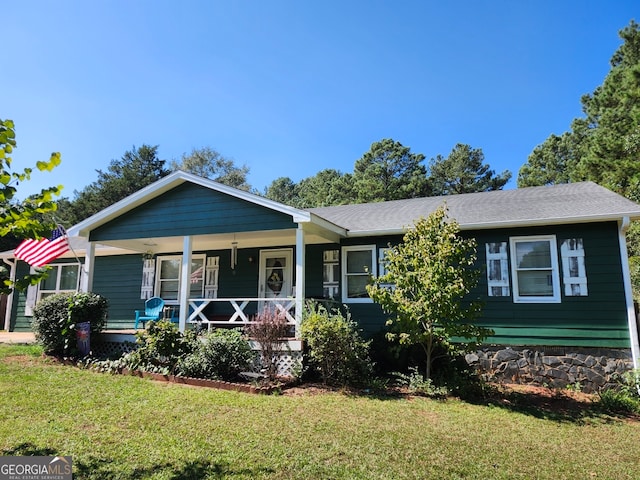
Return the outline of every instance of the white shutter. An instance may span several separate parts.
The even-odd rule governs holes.
[[[507,242],[486,243],[486,251],[488,294],[490,296],[510,296],[508,256],[507,249]]]
[[[27,287],[25,303],[25,307],[24,316],[33,316],[33,310],[37,301],[38,290],[39,288],[39,283],[35,285],[30,285]],[[35,270],[32,266],[30,269],[30,274],[34,274]]]
[[[386,274],[387,272],[387,267],[386,252],[390,250],[390,248],[380,248],[379,250],[378,267],[378,276],[382,276]]]
[[[143,269],[141,289],[141,299],[146,300],[153,297],[154,291],[155,259],[144,259],[143,262]]]
[[[219,268],[219,257],[209,257],[206,259],[205,282],[205,298],[217,298],[218,292]]]
[[[565,239],[561,245],[561,253],[563,272],[563,281],[565,288],[565,296],[588,296],[586,271],[585,266],[585,253],[582,238]]]

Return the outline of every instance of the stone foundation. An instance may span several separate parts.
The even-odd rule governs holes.
[[[591,393],[614,386],[619,375],[634,368],[630,349],[607,349],[572,347],[515,347],[491,346],[466,355],[464,360],[488,381],[530,384],[560,388],[578,384],[584,392]]]

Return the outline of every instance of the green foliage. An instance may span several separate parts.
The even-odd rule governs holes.
[[[64,225],[73,225],[132,194],[170,173],[165,167],[165,161],[157,157],[158,146],[143,145],[126,152],[119,160],[112,160],[106,172],[97,169],[98,179],[79,192],[75,192],[75,198],[71,201],[63,199],[59,202],[61,206],[59,215]]]
[[[35,307],[32,327],[37,340],[47,354],[73,356],[77,356],[76,341],[76,324],[89,321],[92,334],[99,332],[105,327],[108,309],[108,300],[94,293],[61,293],[45,297]]]
[[[312,367],[318,371],[324,383],[334,385],[367,385],[373,371],[373,365],[369,357],[369,347],[370,341],[364,341],[361,337],[356,324],[351,318],[349,312],[345,316],[337,309],[329,310],[316,302],[311,301],[307,303],[301,328],[301,335],[309,349],[308,356]]]
[[[234,380],[240,372],[249,369],[254,360],[254,353],[246,339],[238,329],[216,329],[213,331],[205,334],[195,342],[193,351],[179,360],[176,369],[177,373],[182,376],[200,378],[228,380]]]
[[[21,171],[12,171],[12,159],[11,154],[17,145],[15,137],[15,125],[13,121],[0,119],[0,237],[4,240],[9,239],[10,243],[6,245],[7,249],[16,247],[21,239],[30,238],[36,239],[48,236],[56,225],[46,221],[47,216],[56,210],[55,196],[59,195],[63,185],[46,188],[22,201],[16,199],[17,187],[21,182],[30,180],[33,168],[25,168]],[[13,288],[24,290],[30,285],[36,285],[45,275],[46,269],[33,274],[29,274],[13,282],[3,275],[0,287],[0,293],[7,294],[11,292]],[[36,168],[41,171],[50,171],[61,163],[61,155],[57,152],[53,152],[48,161],[36,161]]]
[[[284,314],[266,306],[263,311],[259,313],[251,324],[246,329],[246,333],[249,337],[258,342],[260,348],[261,364],[270,379],[274,379],[277,374],[277,364],[279,357],[279,351],[285,343],[290,327]]]
[[[204,147],[199,149],[193,149],[190,154],[183,154],[180,162],[172,161],[170,167],[172,171],[181,170],[236,188],[247,191],[251,191],[251,187],[247,181],[247,176],[250,170],[245,164],[240,167],[235,166],[234,161],[224,157],[217,151],[209,147]]]
[[[372,299],[381,305],[384,311],[390,314],[388,339],[404,346],[419,345],[423,348],[426,358],[426,377],[431,378],[434,351],[440,345],[448,345],[454,336],[458,345],[471,348],[493,333],[472,323],[480,312],[480,303],[463,301],[477,283],[479,272],[475,267],[476,255],[475,240],[460,238],[458,222],[448,219],[445,207],[440,207],[427,218],[419,220],[405,235],[401,243],[387,252],[385,274],[373,280],[367,288]]]
[[[636,414],[640,413],[640,401],[627,393],[627,392],[614,389],[608,389],[598,393],[599,395],[598,406],[605,412],[617,414],[621,413],[628,414]]]
[[[444,158],[440,155],[430,161],[429,169],[430,173],[429,180],[432,195],[444,195],[483,192],[502,189],[511,177],[511,172],[507,170],[496,176],[488,164],[483,164],[484,155],[481,149],[473,149],[467,144],[457,144],[452,150],[448,157]]]
[[[125,363],[128,368],[150,371],[159,371],[158,366],[167,372],[173,371],[180,358],[190,353],[194,350],[196,343],[194,332],[188,331],[182,334],[170,320],[161,320],[157,322],[150,321],[146,330],[136,333],[138,349],[128,354]]]
[[[395,372],[394,375],[396,378],[396,383],[407,388],[412,393],[418,394],[435,398],[444,398],[450,393],[446,387],[436,387],[431,378],[427,378],[421,373],[417,367],[411,367],[408,374],[399,372]]]
[[[425,166],[423,165],[424,155],[411,153],[410,148],[392,139],[384,139],[372,144],[370,150],[355,162],[353,180],[358,203],[375,202],[420,197],[428,195],[428,185]]]

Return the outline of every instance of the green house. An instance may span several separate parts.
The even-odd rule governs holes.
[[[304,299],[314,298],[347,305],[365,333],[374,334],[385,328],[385,314],[367,295],[365,286],[371,274],[376,275],[384,269],[384,249],[398,242],[415,221],[446,202],[449,216],[457,220],[464,235],[477,239],[478,267],[483,271],[474,295],[485,303],[480,323],[496,331],[486,344],[519,349],[618,349],[628,352],[636,368],[640,354],[625,237],[629,222],[640,217],[640,206],[591,182],[470,194],[307,209],[298,209],[183,172],[174,172],[67,230],[72,250],[54,262],[50,278],[24,294],[16,293],[7,300],[5,330],[29,330],[33,306],[44,296],[61,291],[93,291],[109,299],[109,331],[132,330],[135,310],[144,308],[144,300],[159,295],[181,330],[193,325],[209,327],[247,324],[263,308],[273,308],[288,316],[293,338],[297,338]],[[2,257],[15,277],[30,268],[7,251]]]

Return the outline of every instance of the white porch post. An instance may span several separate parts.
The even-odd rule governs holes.
[[[80,280],[80,292],[90,292],[93,287],[93,277],[95,262],[95,242],[88,242],[88,246],[85,253],[85,259],[84,266],[81,265]]]
[[[15,291],[7,295],[7,299],[4,319],[4,323],[3,330],[10,331],[11,314],[13,305],[13,301],[15,293]],[[12,282],[14,282],[16,278],[16,267],[17,260],[12,261],[4,257],[2,261],[10,267],[10,273],[9,277]]]
[[[630,224],[629,217],[624,217],[619,224],[619,235],[620,255],[627,308],[628,325],[629,331],[633,364],[636,369],[640,367],[640,348],[633,297],[628,258],[628,253],[626,243],[626,232]]]
[[[188,303],[190,288],[190,281],[192,250],[193,240],[191,236],[185,236],[183,239],[183,248],[180,283],[179,302],[179,328],[180,332],[184,332],[186,329],[186,321],[188,317]]]
[[[296,323],[295,328],[296,339],[300,337],[300,328],[302,320],[302,316],[304,303],[305,279],[305,233],[302,224],[298,224],[298,227],[296,231],[296,274],[295,279],[296,283],[295,290],[295,319]]]

